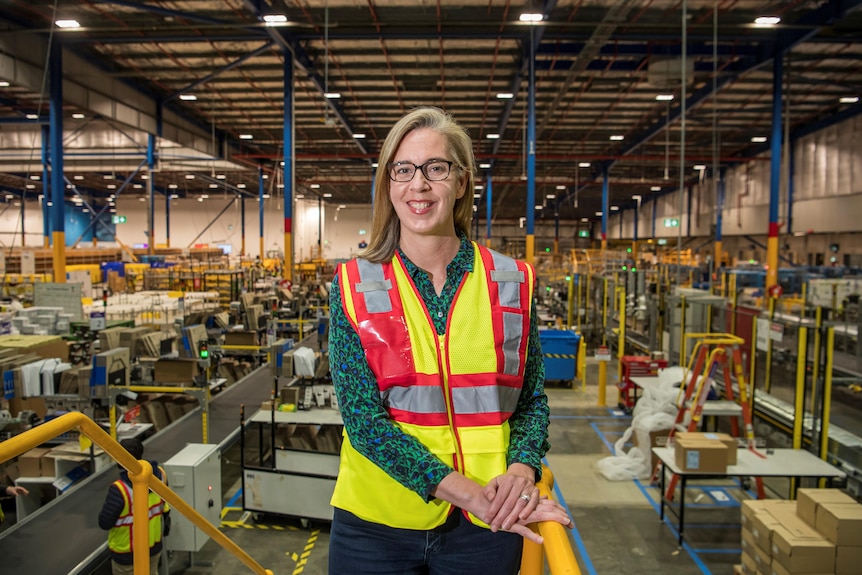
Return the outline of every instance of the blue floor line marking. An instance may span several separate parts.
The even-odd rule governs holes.
[[[570,510],[560,489],[559,483],[555,482],[554,489],[558,502],[564,508],[572,523],[573,527],[570,531],[570,536],[574,541],[580,555],[583,563],[589,575],[597,575],[596,571],[584,544]],[[542,460],[546,466],[550,467],[546,458]]]
[[[683,541],[683,548],[691,558],[704,575],[713,575],[697,553],[687,542]],[[648,501],[658,515],[660,515],[660,508],[658,503],[653,500],[639,479],[635,479],[634,482]],[[667,525],[674,538],[678,540],[678,530],[670,521],[670,519],[667,515],[664,520],[664,524]]]
[[[590,426],[597,434],[608,450],[612,455],[615,455],[615,450],[613,446],[607,439],[602,431],[600,431],[595,423],[591,423]]]
[[[723,548],[714,548],[716,549],[708,548],[698,548],[693,550],[698,553],[713,554],[741,554],[742,550],[739,548],[735,549]]]
[[[237,491],[226,504],[225,507],[232,507],[241,496],[242,494],[242,487],[240,487]]]

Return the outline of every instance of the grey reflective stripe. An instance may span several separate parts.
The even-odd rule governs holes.
[[[491,278],[497,285],[499,301],[503,307],[520,308],[520,283],[524,282],[523,272],[518,270],[516,260],[493,251],[491,251],[495,269],[491,271]]]
[[[364,293],[374,291],[388,291],[392,286],[390,279],[383,281],[378,281],[360,282],[356,284],[356,289],[357,293]]]
[[[502,347],[504,358],[504,366],[503,373],[507,375],[518,375],[520,364],[520,356],[519,352],[523,333],[523,315],[508,312],[503,312],[503,328],[504,336]]]
[[[392,310],[390,298],[388,293],[392,286],[390,281],[385,279],[384,277],[382,264],[375,264],[360,258],[357,262],[360,280],[354,287],[356,292],[362,294],[366,308],[369,313],[380,313],[389,312]]]
[[[447,409],[441,388],[433,386],[410,386],[408,387],[394,387],[381,392],[381,398],[385,406],[404,411],[427,414],[434,413],[446,413]]]
[[[478,386],[474,387],[460,387],[452,389],[454,412],[458,414],[474,414],[479,413],[514,412],[521,392],[520,388],[515,388],[503,386]]]
[[[497,269],[491,271],[491,277],[493,281],[500,282],[515,282],[524,283],[524,274],[521,270],[512,271],[495,270]]]

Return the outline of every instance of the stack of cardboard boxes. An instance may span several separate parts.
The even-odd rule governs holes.
[[[736,465],[738,444],[736,438],[724,433],[684,432],[680,432],[673,436],[675,447],[675,463],[681,470],[708,473],[725,473],[728,466]]]
[[[767,500],[744,501],[742,507],[742,563],[735,571],[747,575],[848,575],[862,573],[862,506],[849,496],[837,489],[799,489],[797,501]]]

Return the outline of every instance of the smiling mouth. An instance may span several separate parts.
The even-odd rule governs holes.
[[[431,202],[409,202],[408,204],[411,208],[419,210],[421,210],[429,208],[432,204]]]

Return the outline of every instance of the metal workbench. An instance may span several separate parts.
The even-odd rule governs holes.
[[[0,534],[0,553],[4,573],[27,573],[51,575],[87,573],[106,555],[107,532],[98,527],[98,516],[109,486],[117,477],[117,466],[110,465],[12,527]],[[238,437],[241,404],[257,407],[264,401],[270,399],[273,388],[273,378],[265,365],[217,395],[210,401],[209,438],[211,443],[229,445]],[[164,462],[190,443],[201,443],[202,433],[200,417],[201,408],[198,407],[145,442],[145,458]]]

